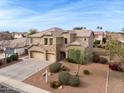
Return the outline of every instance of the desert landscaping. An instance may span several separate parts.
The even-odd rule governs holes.
[[[35,74],[23,81],[24,82],[35,86],[52,92],[53,93],[76,93],[78,90],[78,93],[92,93],[90,92],[95,93],[105,93],[106,87],[106,82],[108,67],[108,65],[93,63],[85,65],[81,65],[79,73],[80,83],[80,85],[76,87],[66,85],[62,85],[62,89],[54,89],[50,87],[50,82],[53,81],[58,81],[58,73],[60,72],[56,73],[51,73],[48,77],[48,83],[46,83],[45,79],[43,75],[43,74],[48,67],[42,70]],[[65,62],[65,64],[63,61],[62,65],[66,66],[69,70],[69,73],[73,74],[74,76],[77,70],[77,65],[72,63]],[[87,70],[91,73],[88,75],[84,74],[83,71],[83,70]]]

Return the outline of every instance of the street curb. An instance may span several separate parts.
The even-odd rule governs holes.
[[[108,93],[108,88],[109,76],[109,67],[108,67],[106,80],[106,89],[105,93]]]

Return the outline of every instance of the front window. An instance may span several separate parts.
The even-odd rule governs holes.
[[[50,38],[50,45],[54,44],[53,43],[53,38]]]
[[[67,42],[67,38],[64,39],[65,44],[69,43]]]
[[[46,38],[44,38],[44,45],[47,45],[48,43],[48,39]]]

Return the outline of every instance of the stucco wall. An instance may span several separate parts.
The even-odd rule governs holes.
[[[22,55],[25,54],[25,48],[17,48],[13,51],[16,53],[18,53],[18,55]]]
[[[94,39],[94,35],[92,33],[91,36],[89,38],[89,43],[88,41],[89,45],[89,48],[93,48]]]

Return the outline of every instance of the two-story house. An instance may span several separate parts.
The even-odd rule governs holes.
[[[61,60],[65,58],[67,58],[68,54],[68,50],[72,48],[76,48],[82,50],[86,50],[91,51],[93,47],[94,35],[92,31],[88,30],[65,30],[58,28],[55,27],[32,35],[30,37],[32,45],[31,46],[28,50],[29,50],[29,55],[31,58],[35,58],[40,59],[44,61],[50,61],[55,62]]]

